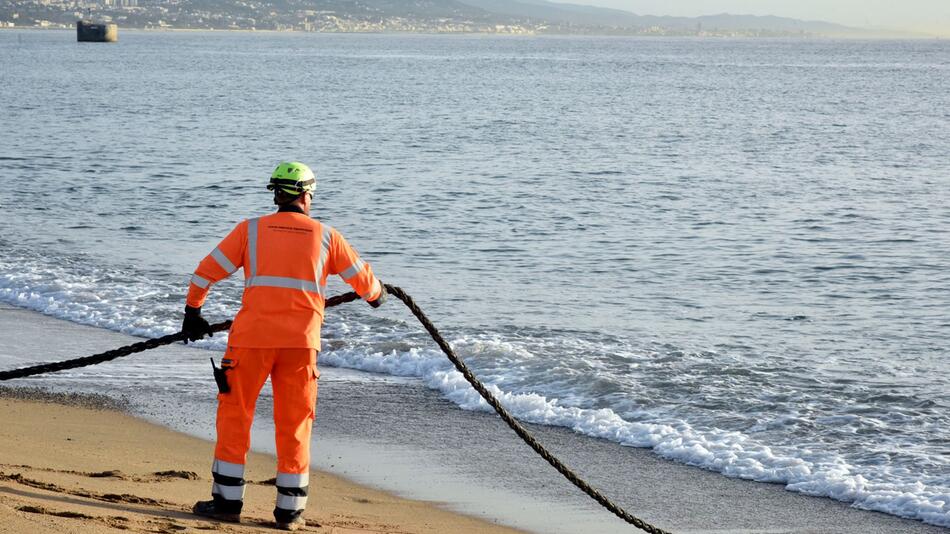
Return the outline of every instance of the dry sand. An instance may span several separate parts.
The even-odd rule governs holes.
[[[209,532],[273,532],[274,477],[275,459],[267,454],[249,454],[247,473],[248,484],[243,524],[216,523],[190,514],[193,502],[210,498],[210,460],[214,448],[211,443],[142,421],[116,411],[67,405],[50,401],[7,398],[0,400],[0,532],[17,534],[137,532],[148,533]],[[375,533],[513,533],[519,531],[443,510],[435,504],[404,499],[321,472],[311,472],[311,498],[305,516],[309,526],[301,531],[340,534]]]

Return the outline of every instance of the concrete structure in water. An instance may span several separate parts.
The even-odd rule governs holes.
[[[118,38],[118,29],[116,24],[108,23],[94,23],[90,21],[80,20],[77,23],[77,41],[82,42],[116,42]]]

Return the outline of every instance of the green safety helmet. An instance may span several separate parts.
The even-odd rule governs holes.
[[[311,169],[305,164],[298,162],[281,162],[273,172],[270,179],[267,189],[271,191],[278,189],[286,193],[293,195],[299,195],[303,193],[312,193],[315,188],[315,176]]]

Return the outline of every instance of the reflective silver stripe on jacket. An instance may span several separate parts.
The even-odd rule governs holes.
[[[343,281],[348,281],[360,273],[365,265],[365,262],[361,258],[357,258],[356,262],[348,268],[342,271],[339,275],[345,280]]]
[[[220,249],[216,247],[211,253],[210,255],[229,275],[234,273],[237,269],[237,268],[227,257]]]
[[[258,218],[253,218],[248,220],[248,240],[249,262],[249,269],[247,275],[249,279],[254,277],[257,272],[257,254],[258,232]]]
[[[305,509],[307,501],[307,496],[290,496],[281,494],[277,494],[276,507],[284,510],[295,511]]]
[[[321,223],[321,246],[316,267],[316,280],[325,287],[323,280],[326,264],[330,248],[332,227],[328,225]]]
[[[321,298],[325,298],[325,287],[319,286],[319,273],[317,278],[317,282],[313,281],[288,277],[270,276],[258,276],[257,272],[258,218],[248,219],[248,240],[249,262],[245,287],[273,287],[300,290],[318,294]],[[323,241],[328,244],[329,238],[325,232]]]
[[[246,283],[246,287],[275,287],[300,290],[316,293],[323,297],[325,289],[312,281],[287,277],[267,276],[256,276],[247,279]]]
[[[210,281],[196,274],[194,274],[191,279],[191,283],[192,283],[200,288],[205,289],[210,285]]]

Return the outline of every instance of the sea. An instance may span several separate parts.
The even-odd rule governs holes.
[[[178,331],[190,272],[239,221],[274,210],[265,184],[278,161],[303,160],[318,174],[313,216],[338,228],[385,281],[403,288],[416,299],[474,371],[523,422],[564,428],[587,440],[604,440],[732,477],[781,484],[791,491],[844,501],[863,508],[950,528],[950,42],[943,40],[877,40],[555,37],[122,31],[116,44],[76,43],[73,32],[0,30],[0,301],[80,324],[148,338]],[[444,411],[490,411],[397,300],[376,311],[358,302],[328,311],[319,365],[353,384],[384,382],[434,393]],[[214,404],[207,358],[166,364],[146,357],[16,382],[141,399],[149,391],[193,401],[210,414]],[[241,274],[214,287],[203,313],[214,322],[232,317],[240,305]],[[226,345],[225,334],[193,344],[215,359]],[[349,289],[333,281],[331,294]]]

